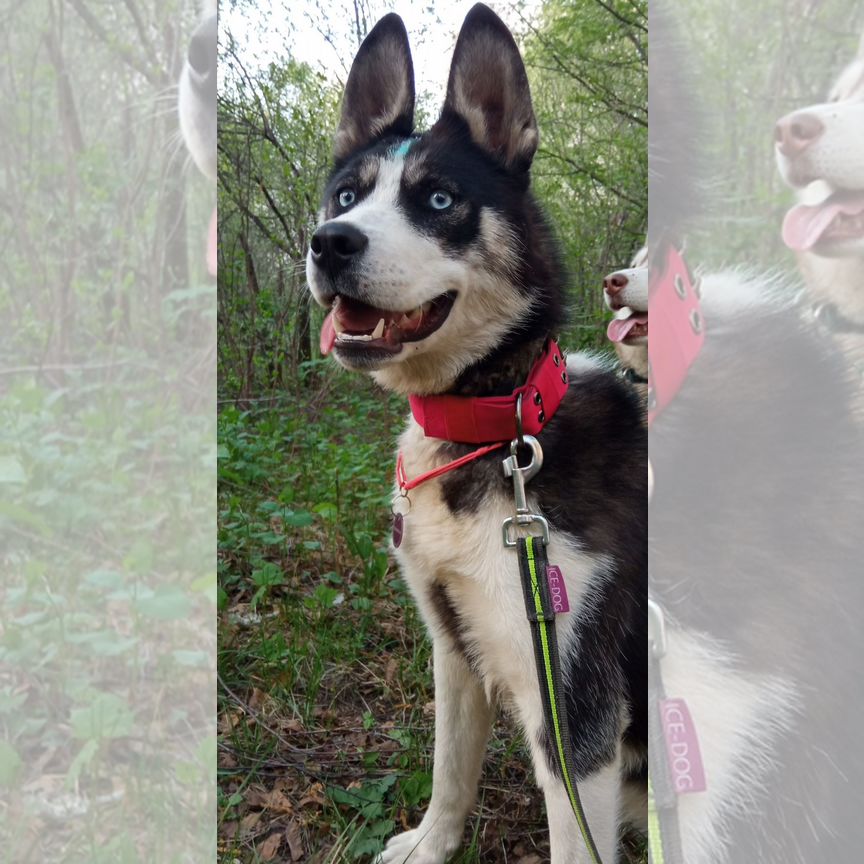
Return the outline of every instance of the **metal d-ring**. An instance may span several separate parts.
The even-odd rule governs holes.
[[[522,404],[523,394],[519,393],[517,397],[515,414],[516,426],[516,439],[519,447],[525,446],[525,441],[522,420]]]

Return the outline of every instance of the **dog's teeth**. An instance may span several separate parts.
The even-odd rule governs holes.
[[[423,307],[419,306],[411,310],[404,315],[405,320],[409,322],[418,318],[423,314]]]
[[[615,312],[614,318],[620,320],[627,319],[633,315],[633,310],[629,307],[624,306]]]
[[[335,313],[332,317],[332,321],[334,329],[337,334],[341,334],[345,331],[339,320]]]
[[[385,327],[385,322],[384,318],[381,318],[372,333],[371,336],[372,339],[379,339],[383,336]]]
[[[425,314],[429,312],[432,306],[432,301],[428,301],[420,306],[420,310],[421,314]]]

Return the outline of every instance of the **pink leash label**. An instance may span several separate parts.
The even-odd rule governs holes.
[[[547,565],[546,571],[549,593],[553,607],[553,611],[557,614],[570,612],[570,607],[565,582],[560,568],[556,565]]]
[[[705,791],[707,787],[699,743],[694,724],[685,700],[678,698],[668,698],[659,701],[661,721],[664,734],[669,768],[673,784],[678,795]]]

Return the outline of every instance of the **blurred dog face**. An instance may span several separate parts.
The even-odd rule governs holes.
[[[841,75],[825,103],[810,106],[787,115],[779,120],[775,129],[775,151],[778,168],[784,180],[799,192],[799,203],[788,211],[783,224],[783,241],[793,250],[829,258],[864,257],[864,37],[857,56]]]
[[[216,111],[217,21],[216,0],[204,3],[203,15],[190,41],[179,83],[179,97],[178,106],[180,127],[187,146],[198,168],[207,178],[216,181]]]
[[[196,165],[204,176],[215,183],[217,174],[216,158],[217,44],[218,26],[216,0],[207,0],[204,5],[202,17],[191,38],[179,83],[178,108],[180,129],[188,149]],[[217,269],[217,215],[214,208],[209,224],[206,251],[207,270],[211,276],[215,276]]]
[[[608,275],[604,280],[604,301],[607,307],[615,313],[615,317],[607,327],[607,336],[615,345],[648,346],[648,271],[647,248],[643,247],[634,257],[629,268],[620,270]]]

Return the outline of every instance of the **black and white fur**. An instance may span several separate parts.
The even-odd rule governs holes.
[[[306,266],[314,298],[325,307],[380,310],[390,320],[421,322],[449,295],[449,314],[424,338],[401,342],[374,332],[336,337],[334,355],[345,368],[368,371],[384,387],[402,393],[507,394],[523,382],[546,337],[556,332],[563,319],[565,283],[559,256],[543,216],[530,191],[529,168],[539,141],[526,76],[516,45],[503,23],[485,6],[476,5],[467,16],[456,45],[441,117],[404,152],[397,149],[413,131],[413,72],[405,27],[395,14],[382,18],[361,46],[349,76],[335,148],[335,164]],[[604,862],[616,862],[624,780],[642,783],[646,746],[646,438],[637,397],[604,362],[586,354],[569,356],[570,387],[557,413],[540,435],[544,467],[528,486],[529,506],[549,519],[552,529],[548,558],[564,572],[573,613],[558,618],[573,749],[586,813]],[[436,726],[432,800],[420,827],[392,838],[379,859],[386,864],[442,864],[461,845],[465,820],[473,805],[495,707],[511,710],[523,729],[548,811],[552,864],[589,861],[545,732],[539,687],[515,552],[502,546],[501,523],[514,510],[512,487],[503,475],[500,454],[492,454],[412,490],[404,538],[396,554],[434,643]],[[475,448],[427,438],[411,418],[399,442],[407,475],[413,477]],[[644,821],[644,797],[636,793],[637,820]]]
[[[864,762],[860,741],[862,643],[860,618],[864,595],[860,559],[860,527],[864,522],[864,498],[860,490],[864,445],[852,411],[853,397],[843,358],[796,302],[798,286],[762,274],[754,263],[737,269],[701,274],[705,344],[679,393],[652,425],[649,437],[653,480],[649,545],[652,593],[666,612],[669,646],[661,668],[667,695],[687,699],[701,744],[708,787],[705,792],[678,798],[684,858],[687,864],[850,862],[861,859]],[[685,65],[693,47],[680,40],[661,3],[652,9],[649,247],[653,264],[664,259],[665,243],[682,241],[694,214],[698,172],[681,143],[698,144],[702,117],[682,82],[694,80]],[[655,328],[651,354],[675,347],[658,344]]]

